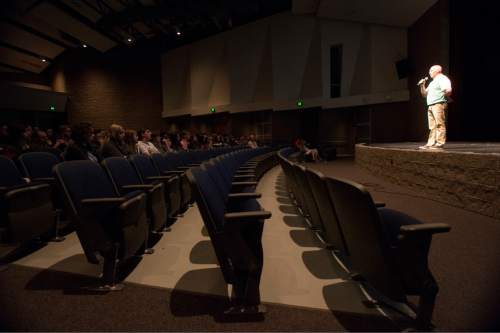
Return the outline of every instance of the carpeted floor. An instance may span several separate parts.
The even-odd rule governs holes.
[[[367,317],[346,313],[338,313],[334,315],[329,311],[305,309],[287,306],[266,304],[267,312],[264,318],[258,318],[253,322],[236,322],[219,315],[228,304],[225,298],[144,286],[130,283],[126,285],[126,291],[101,294],[81,290],[80,287],[97,283],[92,277],[49,270],[44,270],[16,265],[11,265],[0,273],[0,326],[2,330],[11,331],[345,331],[390,330],[394,327],[384,317]]]
[[[433,239],[430,256],[430,267],[439,284],[440,289],[434,314],[434,322],[440,331],[500,331],[500,220],[495,219],[428,199],[424,195],[403,187],[395,185],[371,174],[354,164],[353,159],[340,159],[330,163],[311,163],[307,166],[322,172],[327,176],[350,179],[365,185],[376,201],[385,202],[389,208],[397,209],[428,223],[439,222],[449,223],[452,227],[451,233],[436,235]]]

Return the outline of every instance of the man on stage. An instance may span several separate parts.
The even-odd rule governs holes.
[[[418,148],[421,149],[442,149],[446,141],[446,115],[448,99],[452,92],[451,82],[448,77],[442,74],[442,67],[439,65],[434,65],[429,69],[429,74],[432,80],[426,89],[425,84],[428,78],[421,79],[418,83],[422,97],[426,97],[428,109],[428,125],[430,131],[427,144]]]

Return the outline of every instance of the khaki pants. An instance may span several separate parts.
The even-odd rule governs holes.
[[[446,140],[446,119],[447,103],[438,103],[428,107],[428,123],[430,132],[428,139],[427,146],[441,146],[445,144]]]

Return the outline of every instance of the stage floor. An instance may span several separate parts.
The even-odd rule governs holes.
[[[496,143],[496,142],[487,143],[483,142],[448,142],[442,150],[430,150],[433,151],[441,151],[463,153],[493,154],[500,154],[500,142]],[[418,150],[418,148],[426,143],[420,142],[400,142],[396,143],[373,143],[368,146],[392,149]]]

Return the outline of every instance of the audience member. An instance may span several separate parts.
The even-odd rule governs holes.
[[[252,132],[252,134],[250,134],[249,139],[247,143],[247,146],[250,148],[254,148],[252,149],[258,148],[258,144],[256,140],[255,136]]]
[[[97,162],[98,160],[97,155],[95,151],[93,151],[92,141],[94,137],[93,129],[90,123],[81,123],[74,126],[71,130],[71,143],[67,147],[64,153],[64,159],[68,161],[71,160],[91,160]]]
[[[124,143],[126,147],[126,155],[128,155],[139,154],[138,145],[138,136],[136,131],[131,129],[127,129],[125,132],[124,137]]]
[[[306,161],[310,161],[315,162],[321,160],[319,154],[318,150],[313,148],[309,148],[303,139],[299,138],[295,140],[294,145],[297,150],[301,153],[301,157]]]
[[[125,131],[123,127],[117,124],[112,124],[109,129],[109,141],[102,143],[102,147],[100,153],[102,158],[113,157],[123,157],[128,155],[128,149],[125,143],[124,139],[125,135]]]
[[[140,140],[137,145],[139,153],[143,155],[151,156],[151,155],[160,153],[159,151],[151,141],[152,135],[151,131],[148,129],[144,130],[140,130],[139,133]]]

